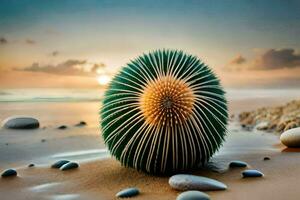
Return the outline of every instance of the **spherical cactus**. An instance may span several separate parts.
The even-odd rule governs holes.
[[[171,50],[159,50],[141,56],[127,64],[111,81],[105,94],[101,111],[101,126],[103,138],[109,150],[123,165],[154,174],[172,173],[198,167],[207,161],[219,148],[225,137],[228,114],[226,101],[223,90],[218,79],[207,65],[194,56],[186,54],[181,51]]]

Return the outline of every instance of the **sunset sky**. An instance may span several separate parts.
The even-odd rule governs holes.
[[[264,87],[287,88],[300,86],[300,1],[264,0],[245,0],[207,1],[193,0],[181,1],[177,0],[171,1],[160,0],[142,1],[122,0],[124,1],[102,0],[95,1],[73,0],[67,1],[53,0],[49,1],[21,0],[0,0],[0,88],[35,88],[44,87],[67,88],[71,87],[89,88],[98,87],[97,77],[102,77],[103,83],[122,66],[142,53],[161,48],[167,48],[180,49],[192,54],[196,55],[213,68],[226,87]]]

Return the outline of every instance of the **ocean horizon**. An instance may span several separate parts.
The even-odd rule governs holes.
[[[34,88],[28,88],[24,89],[0,89],[0,103],[21,102],[94,102],[101,101],[105,91],[105,89],[70,89],[48,88],[44,88],[40,89]],[[300,89],[295,88],[281,89],[258,89],[254,88],[250,89],[225,88],[227,100],[231,101],[229,100],[259,99],[274,98],[278,99],[285,98],[293,99],[300,98]]]

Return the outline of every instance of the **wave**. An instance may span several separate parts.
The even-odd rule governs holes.
[[[81,89],[77,90],[73,89],[67,90],[69,89],[12,89],[8,90],[4,90],[0,91],[0,102],[2,103],[13,102],[88,102],[101,101],[104,92],[103,90],[91,89]]]

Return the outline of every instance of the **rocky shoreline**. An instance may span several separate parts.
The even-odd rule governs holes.
[[[280,133],[280,134],[285,131],[293,128],[300,127],[300,99],[298,100],[294,100],[286,104],[281,106],[271,107],[264,107],[251,111],[243,112],[238,115],[241,126],[245,128],[250,130],[254,129]]]

